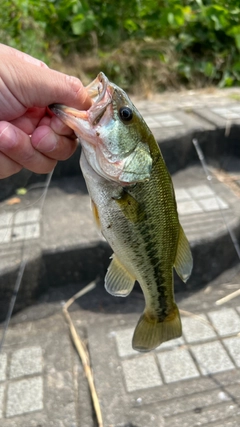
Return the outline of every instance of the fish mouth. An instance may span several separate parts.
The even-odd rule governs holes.
[[[126,139],[125,146],[122,142],[121,133],[118,125],[122,126],[119,116],[119,108],[130,105],[133,109],[131,102],[123,90],[108,80],[104,73],[100,72],[95,80],[86,87],[88,93],[92,101],[91,107],[86,111],[76,109],[60,104],[53,104],[48,107],[64,123],[71,128],[79,139],[86,159],[93,170],[100,176],[109,181],[113,181],[123,186],[135,184],[134,183],[149,180],[152,166],[152,160],[148,146],[141,141],[137,142],[135,138],[132,138],[132,144],[128,145],[128,138]],[[126,131],[122,131],[126,136]]]
[[[100,72],[93,82],[90,83],[86,88],[88,94],[92,101],[92,105],[89,110],[86,111],[77,109],[60,104],[52,104],[47,107],[67,125],[74,130],[78,136],[79,121],[83,126],[83,122],[85,122],[85,127],[88,128],[97,125],[100,120],[103,116],[107,108],[112,102],[112,97],[114,89],[110,84],[108,79],[103,72]]]

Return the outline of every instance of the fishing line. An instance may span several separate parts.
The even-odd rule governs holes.
[[[23,242],[21,250],[21,260],[20,265],[17,276],[13,291],[8,310],[5,322],[4,323],[2,336],[0,342],[0,354],[3,347],[6,335],[7,330],[12,316],[13,311],[17,297],[24,273],[27,264],[28,258],[25,235],[23,238]],[[48,174],[44,187],[44,190],[41,196],[35,202],[31,204],[31,206],[35,204],[41,200],[40,207],[39,206],[41,216],[42,212],[49,187],[54,170]],[[15,213],[20,211],[24,209],[19,209]],[[24,234],[26,233],[26,229],[24,229]]]
[[[222,207],[216,194],[215,191],[212,181],[213,177],[209,169],[203,153],[201,148],[196,138],[195,137],[192,141],[195,148],[201,164],[204,171],[207,179],[209,182],[211,188],[215,195],[215,197],[221,216],[224,224],[229,234],[235,249],[240,262],[240,249],[237,238],[233,230],[229,226],[227,221],[224,215]]]

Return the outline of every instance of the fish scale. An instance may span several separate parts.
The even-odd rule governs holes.
[[[137,324],[133,338],[133,348],[139,351],[151,351],[163,342],[180,336],[182,332],[180,316],[174,299],[173,280],[173,266],[184,282],[190,276],[192,268],[192,257],[187,239],[179,222],[173,186],[159,147],[151,132],[138,111],[123,90],[109,81],[101,72],[87,88],[93,100],[91,108],[86,112],[59,105],[51,106],[52,111],[66,124],[72,128],[80,139],[82,150],[80,164],[92,202],[94,216],[98,227],[112,248],[114,253],[105,278],[105,286],[108,292],[116,296],[127,296],[133,288],[135,281],[139,282],[145,297],[145,309]]]

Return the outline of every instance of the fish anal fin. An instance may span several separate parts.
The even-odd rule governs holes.
[[[191,274],[193,265],[193,261],[189,243],[185,234],[181,226],[180,225],[178,245],[176,256],[174,264],[175,269],[180,278],[185,282],[187,281]]]
[[[177,338],[182,335],[182,330],[181,321],[177,305],[175,303],[172,309],[168,316],[161,322],[157,317],[150,317],[146,311],[141,316],[134,332],[132,343],[133,349],[142,352],[147,352],[152,350],[159,346],[160,344],[169,340]]]
[[[135,278],[131,276],[128,272],[120,262],[117,257],[113,254],[111,263],[108,268],[107,273],[105,277],[105,288],[111,295],[124,297],[130,294],[133,288],[135,282]]]

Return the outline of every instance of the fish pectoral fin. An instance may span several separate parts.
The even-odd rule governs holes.
[[[118,205],[126,218],[132,223],[138,223],[144,221],[146,214],[143,208],[139,202],[130,194],[129,194],[127,190],[123,189],[122,193],[120,198],[115,199]]]
[[[172,310],[166,317],[163,321],[159,321],[157,315],[155,318],[148,316],[147,312],[144,312],[140,318],[138,323],[134,332],[132,343],[133,349],[142,352],[147,352],[152,350],[159,346],[163,342],[180,337],[182,334],[182,330],[181,321],[177,305],[175,303]]]
[[[179,237],[177,251],[175,260],[174,265],[176,271],[180,278],[185,282],[187,281],[191,274],[193,265],[193,261],[189,243],[183,230],[181,226],[180,225]]]
[[[135,278],[131,276],[121,263],[119,261],[117,257],[113,254],[111,263],[108,268],[107,273],[105,277],[105,288],[111,295],[124,297],[130,294],[133,288],[135,282]]]

